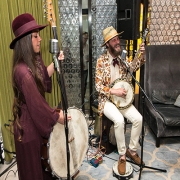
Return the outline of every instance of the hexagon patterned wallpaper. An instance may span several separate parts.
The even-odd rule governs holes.
[[[150,4],[150,18],[149,25],[150,33],[149,42],[151,45],[170,44],[180,44],[180,0],[152,0]]]

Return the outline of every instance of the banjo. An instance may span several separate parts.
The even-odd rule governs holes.
[[[126,79],[119,78],[115,80],[110,86],[110,87],[115,89],[122,88],[126,90],[127,94],[125,98],[120,97],[115,95],[111,95],[110,97],[110,101],[118,107],[118,109],[123,109],[127,108],[133,103],[134,99],[134,88],[131,82],[126,80]],[[142,42],[145,42],[147,34],[148,34],[148,29],[146,28],[143,34]],[[141,54],[140,50],[139,49],[135,56],[135,58],[139,58]],[[122,53],[122,57],[125,54],[127,53]],[[124,57],[122,58],[121,56],[121,59],[125,59]],[[125,51],[124,49],[123,51]]]
[[[116,106],[117,107],[120,109],[124,109],[129,107],[133,102],[134,98],[134,88],[132,84],[124,79],[118,78],[120,79],[116,79],[111,85],[111,89],[112,88],[116,89],[121,88],[125,89],[127,93],[125,98],[119,97],[115,95],[111,95],[110,98],[111,102],[113,102]]]

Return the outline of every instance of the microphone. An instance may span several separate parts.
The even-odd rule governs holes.
[[[57,55],[59,52],[58,40],[56,39],[50,39],[49,44],[50,49],[49,50],[50,53],[53,54],[54,66],[58,73],[60,73],[59,60],[57,59]]]
[[[124,63],[127,68],[129,68],[129,66],[126,61],[126,59],[127,51],[125,50],[123,50],[121,55],[121,59],[123,63]]]
[[[121,59],[124,60],[126,60],[126,56],[127,52],[126,50],[123,50],[121,55]]]

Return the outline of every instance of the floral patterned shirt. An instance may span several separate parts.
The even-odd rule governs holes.
[[[102,116],[104,107],[106,101],[110,99],[110,93],[109,91],[111,87],[111,61],[109,60],[111,55],[109,55],[111,54],[107,51],[99,57],[98,61],[97,59],[95,78],[95,87],[99,94],[98,101],[98,111],[101,116]],[[145,59],[141,56],[135,55],[135,58],[130,62],[129,63],[127,59],[126,61],[127,63],[131,72],[133,72],[137,71],[140,67],[142,65],[145,63]],[[121,57],[118,57],[119,63],[119,76],[121,79],[125,79],[127,81],[131,81],[131,76],[127,69],[127,67],[120,61]]]

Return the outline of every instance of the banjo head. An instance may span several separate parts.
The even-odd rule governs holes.
[[[116,80],[112,83],[111,88],[117,89],[120,88],[124,88],[127,92],[127,94],[125,98],[120,97],[113,95],[110,96],[110,100],[120,109],[124,109],[128,107],[133,103],[134,97],[134,89],[133,85],[125,80],[121,79],[118,79]]]

